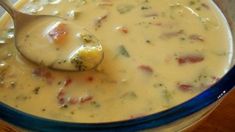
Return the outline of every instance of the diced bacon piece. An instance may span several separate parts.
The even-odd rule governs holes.
[[[50,72],[47,70],[43,68],[37,68],[33,70],[33,74],[40,77],[47,77],[45,78],[50,77],[52,76]]]
[[[66,79],[64,83],[64,87],[67,87],[72,84],[73,80],[69,78],[67,79]]]
[[[67,24],[61,23],[60,23],[50,31],[49,32],[48,34],[49,36],[53,41],[53,42],[58,43],[64,43],[68,35],[68,29],[66,25]]]
[[[58,103],[61,105],[63,105],[67,102],[66,101],[64,97],[62,97],[58,99]]]
[[[89,76],[85,79],[89,82],[91,82],[95,79],[94,78],[93,76]]]
[[[191,91],[191,90],[193,86],[194,85],[188,84],[178,83],[177,85],[178,89],[180,89],[182,91],[186,92]]]
[[[74,97],[69,98],[69,102],[68,100],[69,104],[74,105],[78,103],[78,98]]]
[[[79,103],[85,103],[90,101],[94,99],[93,98],[92,96],[84,96],[79,98]]]
[[[182,65],[183,64],[192,63],[190,64],[197,63],[204,61],[205,57],[204,59],[204,56],[200,55],[192,54],[190,55],[185,55],[177,58],[178,63]]]
[[[123,26],[120,26],[115,29],[123,33],[127,34],[129,31],[127,27]]]
[[[60,89],[57,95],[57,99],[59,99],[65,96],[65,90],[64,89]]]
[[[33,73],[33,75],[44,78],[44,80],[45,78],[48,83],[49,84],[51,84],[54,79],[54,78],[51,73],[50,71],[49,71],[45,68],[38,68],[34,69],[32,73]]]
[[[153,73],[153,69],[149,66],[145,65],[140,65],[138,68],[144,72],[147,73],[152,74]]]

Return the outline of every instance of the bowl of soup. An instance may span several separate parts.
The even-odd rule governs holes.
[[[14,131],[22,131],[27,130],[38,131],[136,131],[150,129],[161,131],[178,131],[188,128],[210,113],[235,85],[234,50],[233,40],[235,15],[233,6],[235,1],[226,0],[222,1],[202,0],[164,0],[160,1],[152,0],[72,0],[65,1],[61,0],[18,0],[15,7],[23,12],[35,15],[42,14],[60,16],[87,30],[96,36],[102,44],[104,52],[104,61],[94,70],[83,72],[70,72],[54,70],[41,65],[35,65],[20,55],[14,44],[14,27],[9,16],[5,14],[1,17],[0,24],[0,117],[1,122],[0,129]],[[66,41],[62,44],[50,43],[58,47],[58,52],[66,47]],[[42,33],[42,37],[31,37],[32,41],[40,45],[40,39],[46,36]],[[51,53],[41,52],[46,56]],[[32,30],[39,27],[31,26]]]

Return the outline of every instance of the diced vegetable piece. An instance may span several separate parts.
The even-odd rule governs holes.
[[[184,30],[180,30],[178,31],[173,32],[163,33],[161,36],[161,38],[165,38],[170,39],[168,38],[176,37],[184,33]]]
[[[201,6],[208,10],[210,9],[209,5],[208,5],[204,3],[202,3]]]
[[[121,55],[126,57],[129,58],[130,56],[130,55],[124,45],[122,45],[118,47],[118,51]]]
[[[64,43],[68,35],[68,29],[66,25],[67,24],[62,23],[58,23],[60,24],[56,25],[56,27],[50,31],[49,32],[48,34],[49,36],[53,41],[53,42],[58,43]]]
[[[134,7],[133,5],[127,4],[122,4],[117,6],[117,10],[120,14],[124,14],[131,11]]]
[[[103,54],[100,48],[101,47],[91,46],[85,46],[87,47],[83,47],[70,59],[72,60],[70,60],[73,65],[80,71],[82,71],[89,70],[93,68],[101,61]]]
[[[171,100],[173,97],[170,91],[166,88],[162,91],[162,95],[165,101],[169,104]]]
[[[93,101],[89,104],[92,106],[96,108],[102,107],[101,106],[98,102],[94,101]]]
[[[129,31],[127,27],[123,26],[120,26],[115,29],[123,33],[127,34]]]
[[[101,27],[103,23],[108,17],[107,13],[106,15],[104,15],[100,17],[97,18],[94,23],[94,26],[96,30]]]
[[[85,44],[90,43],[97,41],[94,37],[93,35],[87,34],[80,34],[80,37],[81,39]]]
[[[77,19],[81,13],[80,11],[76,10],[70,10],[72,11],[68,12],[68,17],[72,19]]]
[[[41,87],[36,87],[33,91],[34,94],[37,95],[39,94]]]

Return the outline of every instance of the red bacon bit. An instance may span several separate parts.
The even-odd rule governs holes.
[[[64,97],[62,97],[58,99],[58,101],[60,105],[64,105],[66,102]]]
[[[187,56],[182,56],[178,58],[177,59],[179,64],[194,63],[198,63],[203,61],[204,59],[205,58],[201,55],[185,55]]]
[[[51,84],[53,80],[53,76],[52,76],[51,72],[44,68],[37,68],[35,69],[34,69],[32,73],[36,76],[40,77],[45,78],[48,83]]]
[[[48,34],[49,36],[54,42],[59,43],[64,43],[64,42],[68,35],[68,30],[66,26],[66,24],[61,23],[59,24],[55,27],[55,28],[50,31],[49,32]]]
[[[71,97],[68,102],[70,103],[68,104],[74,105],[78,103],[78,98],[74,97]]]
[[[93,82],[94,81],[94,77],[90,76],[89,77],[88,76],[86,80],[89,82]]]
[[[52,76],[51,74],[47,69],[43,68],[37,68],[33,70],[33,74],[40,77],[44,77],[48,78]]]
[[[195,34],[191,35],[190,34],[189,39],[190,39],[194,41],[197,41],[204,42],[204,38],[202,36]]]
[[[85,103],[90,101],[94,99],[93,98],[92,96],[83,96],[85,97],[80,97],[79,99],[79,103]]]
[[[66,103],[65,94],[66,94],[64,89],[62,89],[64,88],[60,89],[57,95],[57,99],[59,104],[62,105],[64,105]]]
[[[65,96],[65,90],[64,89],[60,89],[60,90],[57,95],[57,99],[61,98]]]
[[[69,78],[70,79],[65,80],[64,85],[64,87],[67,87],[72,84],[73,80]]]
[[[125,34],[127,34],[129,31],[127,27],[121,26],[119,27],[118,27],[115,29]]]
[[[185,92],[191,91],[191,90],[193,86],[194,85],[189,84],[185,84],[179,83],[177,84],[179,89]]]
[[[146,116],[143,114],[136,114],[134,115],[130,115],[130,119],[134,119]]]
[[[138,68],[143,71],[147,73],[152,74],[153,73],[153,69],[149,66],[145,65],[140,65]]]

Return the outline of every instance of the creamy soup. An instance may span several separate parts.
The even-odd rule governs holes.
[[[231,60],[232,51],[230,34],[225,19],[210,0],[34,0],[28,1],[22,0],[22,11],[33,14],[44,14],[57,15],[66,18],[80,27],[85,29],[96,36],[101,43],[104,51],[104,59],[100,65],[94,70],[85,72],[65,72],[53,70],[45,67],[33,64],[22,57],[15,48],[13,32],[14,30],[11,25],[6,23],[7,19],[5,18],[1,25],[0,54],[0,101],[24,112],[42,117],[59,120],[74,122],[106,122],[124,120],[136,118],[159,112],[165,110],[188,100],[202,92],[221,78],[229,68]],[[46,49],[41,48],[40,51],[44,56],[50,58],[51,53]],[[66,39],[62,45],[57,45],[59,49],[65,51]],[[41,40],[43,36],[32,37],[32,40],[37,42]],[[37,51],[37,49],[32,49],[32,52]],[[76,40],[72,41],[75,45]],[[49,27],[45,26],[45,30]]]
[[[87,30],[80,27],[76,23],[57,17],[51,16],[53,17],[41,17],[32,21],[26,24],[19,30],[17,32],[16,41],[15,39],[17,49],[18,49],[22,56],[33,62],[49,67],[59,70],[63,70],[72,71],[72,70],[79,71],[85,71],[90,70],[96,67],[103,59],[103,53],[102,46],[97,38]],[[41,54],[45,52],[47,54]]]

